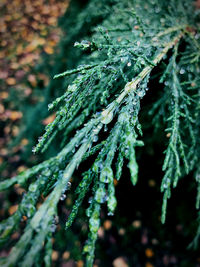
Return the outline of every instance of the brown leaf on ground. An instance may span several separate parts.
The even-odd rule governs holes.
[[[197,0],[195,3],[196,8],[200,8],[200,0]]]
[[[56,115],[54,114],[53,114],[49,116],[42,121],[42,124],[45,125],[45,126],[54,121]]]
[[[14,214],[18,208],[18,205],[14,205],[10,207],[8,212],[9,212],[10,215]]]
[[[113,262],[113,267],[129,267],[129,265],[128,265],[123,257],[120,257],[116,258]]]

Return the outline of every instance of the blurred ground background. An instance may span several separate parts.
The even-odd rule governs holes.
[[[55,114],[47,114],[46,89],[51,82],[52,67],[56,61],[56,53],[59,53],[59,41],[65,38],[65,34],[57,24],[58,18],[62,16],[68,6],[68,0],[25,0],[0,0],[0,138],[0,165],[1,179],[13,176],[42,159],[31,153],[31,147],[35,142],[39,132],[43,131],[44,126],[53,120]],[[196,228],[196,212],[194,206],[196,190],[188,186],[187,181],[181,181],[179,187],[175,190],[169,203],[167,222],[163,227],[160,222],[160,211],[162,195],[160,193],[160,178],[162,174],[159,166],[163,149],[158,142],[152,149],[148,141],[153,132],[148,132],[144,131],[144,138],[146,145],[146,154],[141,155],[139,184],[134,189],[129,180],[129,172],[124,169],[124,176],[116,187],[118,198],[118,207],[114,217],[108,217],[106,211],[102,211],[102,225],[99,231],[99,239],[97,247],[95,266],[134,267],[160,267],[164,266],[191,267],[200,267],[200,251],[187,250],[187,247],[194,237]],[[74,200],[72,189],[65,203],[59,206],[59,210],[61,218],[54,240],[54,249],[52,257],[53,266],[70,267],[83,267],[83,260],[81,254],[82,246],[87,235],[87,222],[85,218],[85,209],[88,203],[84,203],[83,208],[77,221],[73,226],[71,231],[65,232],[63,226]],[[0,216],[2,220],[15,212],[24,190],[16,186],[13,191],[1,193],[0,198],[1,203]],[[20,232],[12,234],[12,239],[8,245],[1,250],[0,257],[8,254],[11,245],[19,238]],[[64,49],[60,58],[65,57],[69,62],[69,68],[75,63],[77,56],[68,54],[68,49]],[[39,104],[44,105],[34,116],[41,116],[41,119],[37,118],[37,124],[32,121],[31,115]],[[23,128],[24,119],[29,122],[33,130],[28,130],[18,138]],[[58,84],[51,93],[51,98],[60,93]],[[65,29],[76,41],[77,36],[73,37],[73,24],[69,29]],[[77,9],[81,9],[87,1],[73,1],[81,3]],[[157,154],[158,169],[156,169],[155,160]],[[63,22],[68,19],[68,14],[62,18]],[[22,227],[27,219],[22,217]],[[67,48],[72,44],[66,43]],[[196,6],[200,6],[198,0]]]
[[[36,65],[41,64],[41,58],[45,55],[52,55],[55,51],[55,47],[61,36],[61,31],[57,24],[57,20],[65,11],[68,5],[68,1],[60,0],[37,0],[33,1],[29,0],[2,0],[0,3],[0,88],[1,86],[0,96],[0,160],[3,177],[7,177],[13,174],[8,165],[11,163],[18,167],[20,172],[25,166],[18,166],[17,162],[20,160],[17,152],[27,145],[28,141],[25,137],[22,141],[8,150],[8,146],[13,138],[17,136],[19,132],[19,124],[24,114],[20,110],[21,105],[26,101],[27,105],[37,103],[43,100],[43,96],[34,91],[35,88],[47,86],[50,77],[42,73],[36,71]],[[44,121],[43,124],[49,123]]]

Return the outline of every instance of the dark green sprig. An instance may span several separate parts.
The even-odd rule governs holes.
[[[52,249],[51,237],[56,229],[55,220],[58,202],[66,197],[71,177],[80,164],[91,156],[93,161],[80,182],[76,191],[77,197],[65,227],[70,227],[76,216],[86,194],[91,194],[87,215],[89,219],[89,231],[88,240],[84,248],[86,255],[86,266],[92,266],[100,221],[101,207],[106,204],[108,209],[108,215],[113,215],[117,204],[115,193],[115,177],[118,181],[122,174],[124,159],[128,162],[132,184],[136,185],[138,177],[138,167],[135,148],[144,144],[137,137],[142,134],[141,126],[138,118],[142,99],[148,90],[148,83],[154,69],[164,59],[169,62],[164,68],[160,81],[165,83],[165,88],[161,93],[162,97],[155,103],[151,113],[158,112],[154,119],[157,121],[157,128],[160,128],[160,116],[166,125],[167,136],[169,140],[163,167],[165,173],[162,182],[161,189],[164,193],[162,211],[162,222],[166,215],[167,201],[171,194],[171,186],[176,186],[181,176],[196,169],[196,180],[199,185],[198,172],[196,168],[200,154],[198,137],[200,133],[199,74],[199,41],[187,26],[193,23],[190,8],[186,11],[185,4],[192,6],[189,0],[179,1],[171,0],[167,2],[146,0],[145,5],[139,0],[133,2],[113,0],[103,1],[91,0],[86,10],[93,11],[94,15],[81,13],[77,18],[77,25],[73,28],[78,31],[94,17],[98,22],[89,34],[88,40],[78,41],[75,46],[85,51],[79,61],[79,66],[74,69],[55,75],[54,79],[71,75],[66,92],[49,105],[49,110],[57,109],[55,120],[46,127],[46,131],[39,141],[33,152],[45,151],[58,134],[63,136],[62,149],[56,156],[11,179],[0,183],[0,189],[5,190],[17,183],[21,185],[30,184],[27,194],[24,196],[17,212],[0,225],[3,243],[19,224],[20,216],[29,214],[26,227],[23,234],[12,250],[8,258],[1,260],[1,266],[33,266],[36,255],[44,254],[44,265],[51,266],[50,256]],[[184,39],[186,52],[181,54],[178,44]],[[41,205],[37,210],[35,207],[41,194],[46,197]],[[199,188],[197,198],[197,209],[199,206]],[[115,165],[115,155],[119,156]],[[194,153],[188,152],[191,147]],[[191,69],[186,69],[188,64]]]

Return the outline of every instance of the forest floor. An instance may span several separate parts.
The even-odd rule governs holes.
[[[68,0],[25,0],[1,0],[0,3],[0,90],[0,169],[1,179],[10,177],[24,170],[27,167],[19,164],[20,160],[19,152],[27,145],[28,139],[22,139],[21,143],[11,148],[9,145],[14,138],[18,135],[20,122],[22,119],[23,115],[19,108],[19,102],[24,101],[27,97],[36,103],[41,100],[36,97],[33,93],[39,82],[46,86],[49,81],[49,77],[44,74],[36,73],[35,68],[41,61],[44,54],[49,55],[53,54],[60,39],[61,31],[57,23],[59,17],[63,15],[68,5]],[[10,215],[14,213],[18,206],[12,204],[10,208],[6,208],[9,200],[4,198],[4,194],[0,194],[1,207],[0,212],[0,217],[4,217],[6,212]],[[13,241],[18,238],[19,233],[15,233],[12,237]],[[2,249],[0,256],[5,256],[8,252]],[[18,166],[17,170],[7,167],[11,165]],[[18,188],[15,193],[21,195],[22,191]]]
[[[8,149],[8,143],[19,134],[19,125],[23,115],[19,108],[18,102],[32,96],[32,101],[38,102],[40,99],[34,99],[33,91],[37,86],[39,81],[43,83],[45,87],[49,81],[48,75],[38,73],[35,75],[34,69],[41,61],[42,54],[52,55],[54,52],[56,45],[59,41],[61,35],[61,31],[57,25],[58,17],[62,16],[68,5],[68,0],[25,0],[0,0],[0,85],[1,86],[0,95],[0,169],[2,177],[7,177],[11,175],[6,167],[7,161],[15,162],[20,159],[15,153],[24,148],[22,147],[27,145],[28,139],[22,139],[20,144],[12,149]],[[23,170],[23,166],[20,166],[18,171]]]

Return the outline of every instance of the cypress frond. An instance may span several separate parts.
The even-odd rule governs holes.
[[[140,166],[137,161],[136,147],[143,146],[142,135],[142,127],[139,121],[139,115],[142,108],[142,98],[151,96],[151,91],[148,87],[154,71],[160,67],[161,62],[165,63],[159,76],[160,83],[164,84],[160,99],[153,103],[150,114],[155,115],[154,120],[160,126],[160,116],[166,129],[166,146],[162,169],[164,173],[161,184],[161,189],[163,193],[162,220],[164,224],[166,216],[167,202],[171,195],[171,187],[176,187],[180,178],[189,173],[194,173],[194,178],[198,184],[196,206],[199,210],[200,194],[200,184],[198,163],[200,158],[199,139],[200,124],[199,87],[200,83],[199,74],[200,53],[199,28],[195,26],[198,15],[194,12],[191,0],[178,1],[174,0],[167,1],[149,0],[145,2],[138,0],[132,2],[128,1],[102,1],[91,0],[88,5],[86,11],[94,11],[93,17],[99,19],[91,30],[92,34],[85,40],[75,42],[76,49],[82,49],[83,53],[76,68],[56,74],[53,79],[63,79],[67,86],[66,91],[48,106],[49,110],[57,110],[55,120],[46,127],[45,132],[33,149],[33,153],[43,152],[49,147],[58,134],[63,137],[59,154],[10,179],[0,182],[0,190],[5,190],[16,184],[24,186],[29,185],[18,209],[13,215],[0,224],[1,245],[5,243],[13,232],[19,227],[20,220],[23,215],[28,217],[27,224],[21,237],[12,249],[8,258],[1,259],[1,266],[33,266],[35,257],[43,251],[45,266],[50,266],[52,249],[51,239],[56,227],[54,222],[57,215],[57,204],[67,196],[72,176],[81,163],[85,161],[90,162],[90,168],[83,173],[76,190],[76,199],[66,223],[66,230],[71,226],[85,197],[90,194],[91,198],[87,212],[89,228],[88,240],[85,245],[83,250],[86,255],[86,266],[93,266],[95,246],[101,221],[101,207],[106,204],[109,217],[113,215],[117,206],[117,200],[115,194],[115,181],[123,178],[123,166],[125,162],[130,171],[130,179],[133,185],[137,184]],[[84,16],[84,11],[77,19],[76,31],[80,31]],[[41,206],[36,208],[40,195],[46,196]],[[185,46],[184,53],[180,47]]]

